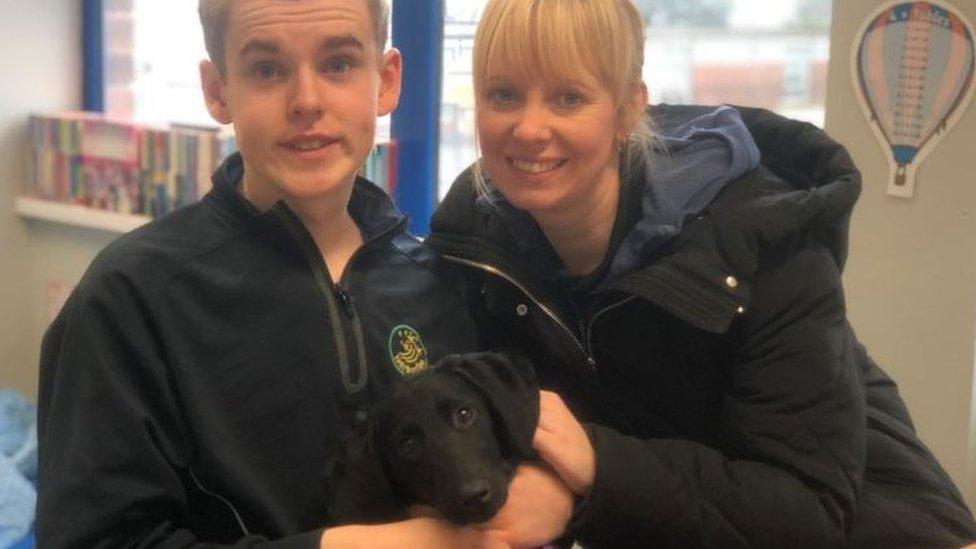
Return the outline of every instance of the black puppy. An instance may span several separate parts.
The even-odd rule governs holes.
[[[518,462],[535,457],[531,443],[539,415],[538,386],[532,366],[527,361],[496,353],[473,353],[447,356],[426,371],[403,380],[390,396],[376,404],[362,432],[351,440],[331,468],[327,483],[331,505],[328,521],[333,524],[386,522],[406,518],[407,507],[416,504],[431,506],[444,517],[457,524],[481,522],[490,518],[506,502],[508,485]]]

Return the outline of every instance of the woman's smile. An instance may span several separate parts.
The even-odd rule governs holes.
[[[537,175],[553,171],[568,162],[568,159],[543,160],[517,159],[519,158],[507,158],[509,165],[522,172]]]

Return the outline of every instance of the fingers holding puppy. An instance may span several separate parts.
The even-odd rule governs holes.
[[[332,549],[338,548],[349,549],[367,548],[374,549],[394,549],[420,547],[435,549],[511,549],[510,545],[499,537],[471,526],[460,527],[439,519],[426,517],[420,517],[392,523],[368,525],[350,525],[337,527],[326,530],[320,540],[320,547]]]
[[[508,498],[505,504],[494,517],[481,526],[489,535],[510,545],[514,548],[539,547],[551,542],[563,534],[571,517],[574,503],[573,495],[558,475],[542,464],[522,464],[517,467],[516,472],[509,486]]]
[[[584,496],[589,493],[595,474],[595,451],[585,430],[557,393],[543,390],[540,394],[540,413],[539,422],[533,438],[533,446],[536,451],[555,471],[567,486],[578,496]]]

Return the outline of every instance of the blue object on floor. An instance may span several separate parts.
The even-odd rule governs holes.
[[[8,549],[34,549],[36,545],[35,538],[33,533],[26,536],[22,539],[14,544]]]
[[[31,531],[35,517],[36,491],[34,485],[37,469],[36,407],[14,391],[0,388],[0,548],[11,547],[22,548],[35,546]]]
[[[18,392],[8,389],[0,389],[0,455],[7,456],[21,472],[32,482],[36,480],[37,459],[36,420],[36,406],[28,401]]]

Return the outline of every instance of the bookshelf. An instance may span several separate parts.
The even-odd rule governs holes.
[[[32,114],[28,125],[29,158],[29,176],[24,194],[15,200],[15,213],[21,217],[120,234],[128,232],[172,211],[196,202],[210,190],[212,172],[237,147],[229,132],[216,128],[200,128],[173,124],[157,127],[111,118],[99,113],[83,112]],[[396,188],[396,143],[382,137],[365,161],[359,173],[388,191]]]
[[[30,219],[98,230],[119,234],[126,233],[153,220],[148,216],[129,214],[123,214],[84,206],[22,196],[15,199],[15,213],[22,218]]]

